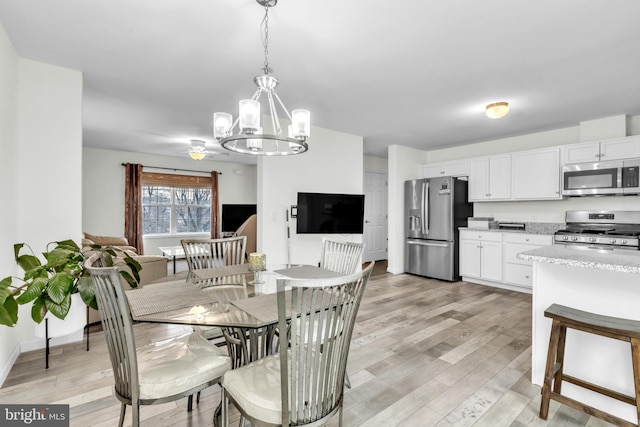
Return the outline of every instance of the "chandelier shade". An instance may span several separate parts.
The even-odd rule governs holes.
[[[265,15],[262,22],[263,32],[264,61],[263,74],[254,78],[257,89],[251,98],[240,100],[238,106],[238,117],[234,120],[231,114],[224,112],[214,112],[213,117],[213,135],[225,149],[239,153],[255,155],[276,156],[294,155],[306,152],[308,148],[307,140],[310,135],[310,114],[308,110],[300,109],[292,110],[291,115],[279,97],[276,91],[278,80],[271,72],[268,62],[268,49],[269,35],[268,18],[269,8],[276,5],[277,0],[255,0],[265,8]],[[263,133],[262,129],[261,120],[265,111],[269,113],[272,133]],[[281,125],[277,106],[281,109],[283,114],[291,123],[284,132]],[[261,98],[266,103],[266,108],[261,108]]]

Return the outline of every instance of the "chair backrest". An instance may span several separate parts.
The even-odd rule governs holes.
[[[243,264],[245,262],[246,240],[246,236],[239,236],[235,237],[216,239],[207,239],[185,240],[181,241],[187,262],[190,271],[206,268],[211,268],[223,266]]]
[[[351,274],[360,270],[362,262],[361,260],[364,244],[360,243],[335,241],[327,238],[323,238],[321,252],[320,267],[343,274]]]
[[[354,325],[362,296],[372,270],[374,263],[370,263],[364,270],[351,275],[329,279],[293,279],[277,278],[278,294],[279,331],[286,331],[289,324],[290,337],[289,346],[280,343],[281,382],[283,426],[312,423],[331,416],[339,409],[342,403],[347,359]]]
[[[102,267],[103,263],[99,254],[94,254],[86,261],[85,266],[91,277],[101,318],[101,322],[110,356],[115,384],[115,390],[118,395],[135,403],[139,398],[138,368],[135,341],[132,327],[133,323],[128,303],[117,267]]]

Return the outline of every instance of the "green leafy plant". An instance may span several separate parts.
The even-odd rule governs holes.
[[[93,244],[85,248],[87,256],[72,239],[56,242],[50,242],[47,246],[47,251],[43,252],[44,262],[39,259],[28,245],[21,243],[14,245],[14,254],[16,262],[24,272],[23,277],[6,277],[0,281],[0,325],[13,326],[18,322],[18,305],[32,303],[31,316],[35,322],[40,323],[48,311],[60,319],[66,318],[71,306],[71,294],[78,292],[87,306],[97,309],[97,304],[89,272],[85,269],[84,262],[89,255],[97,252],[101,254],[106,267],[114,266],[114,259],[120,260],[129,267],[129,271],[121,268],[120,275],[134,289],[140,281],[139,273],[141,266],[129,253],[114,247]],[[13,278],[22,281],[20,285],[13,285]],[[26,246],[31,253],[23,253]],[[54,244],[53,250],[48,249]]]

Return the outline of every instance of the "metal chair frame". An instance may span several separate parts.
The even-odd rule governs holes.
[[[115,383],[114,389],[116,398],[121,401],[121,408],[119,426],[123,426],[127,405],[132,406],[133,415],[132,426],[139,426],[140,418],[140,406],[164,403],[189,396],[221,381],[221,377],[214,379],[182,392],[160,398],[148,399],[143,399],[139,397],[140,387],[136,346],[133,328],[133,322],[127,299],[116,267],[102,267],[103,262],[99,254],[94,254],[86,262],[86,267],[91,276],[98,305],[100,309],[101,321],[110,357]]]
[[[336,241],[323,237],[320,261],[320,267],[343,274],[353,274],[361,269],[362,261],[361,259],[364,247],[364,244],[360,243]]]
[[[262,426],[287,426],[292,425],[321,426],[338,413],[341,427],[346,368],[351,338],[358,310],[365,288],[374,266],[373,262],[362,271],[351,275],[329,279],[277,279],[278,292],[277,296],[278,306],[279,330],[300,331],[289,334],[288,343],[282,340],[278,356],[280,363],[280,390],[272,390],[281,395],[281,422],[276,424],[255,418],[236,402],[226,389],[224,379],[222,390],[222,412],[223,426],[228,426],[228,405],[230,401],[237,407],[242,416],[254,424]],[[241,373],[241,369],[253,369],[256,365],[251,363],[235,371],[229,371],[229,375]]]
[[[246,235],[226,238],[216,239],[185,239],[181,241],[187,262],[190,271],[206,268],[213,268],[222,266],[243,264],[245,262],[246,240]]]

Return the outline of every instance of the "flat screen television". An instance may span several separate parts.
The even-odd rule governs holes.
[[[297,196],[297,225],[296,230],[298,234],[363,234],[364,209],[364,194],[346,194],[312,193],[299,192]]]
[[[257,212],[257,204],[222,204],[221,223],[222,232],[235,232],[249,217]]]

